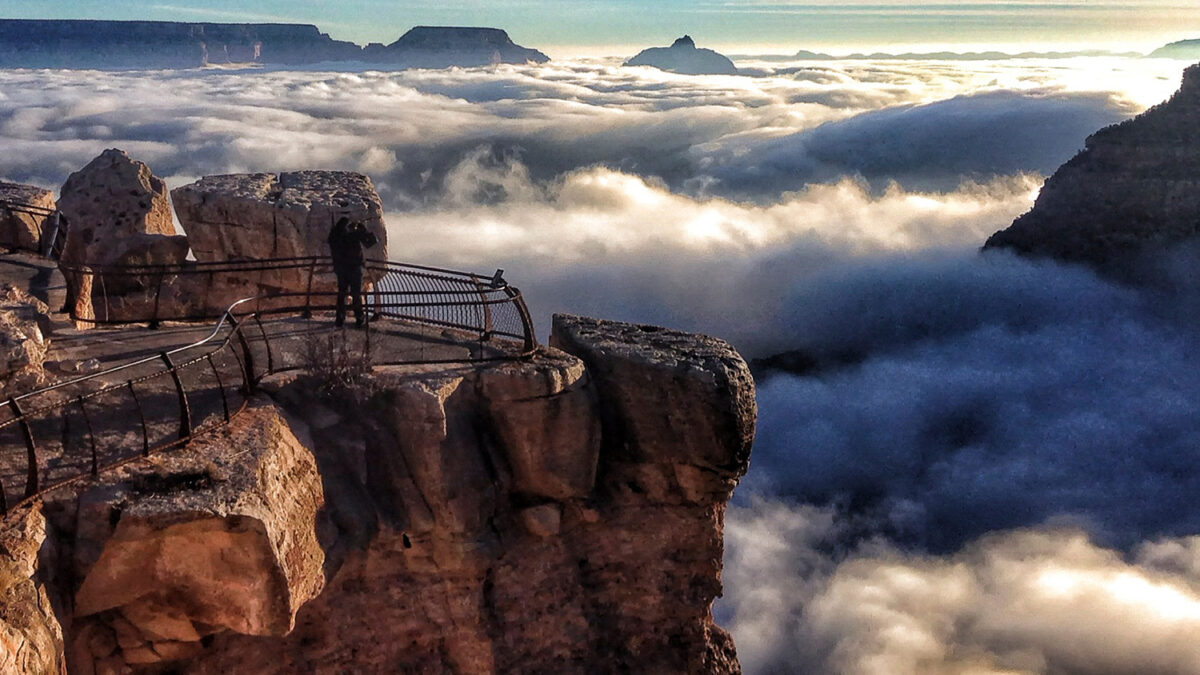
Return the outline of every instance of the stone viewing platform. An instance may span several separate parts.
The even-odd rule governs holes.
[[[368,323],[363,330],[334,328],[325,240],[331,218],[346,211],[386,234],[378,198],[367,177],[338,171],[208,177],[172,191],[183,234],[166,229],[161,208],[168,186],[126,153],[110,149],[68,180],[57,203],[66,239],[61,262],[18,251],[0,257],[0,337],[10,349],[0,377],[9,404],[0,407],[0,590],[0,672],[138,673],[453,672],[578,672],[602,664],[616,671],[740,673],[731,639],[712,619],[712,602],[721,592],[723,506],[748,465],[756,414],[753,380],[742,356],[722,340],[655,327],[558,314],[547,346],[537,341],[528,307],[500,272],[475,274],[376,260],[366,262]]]

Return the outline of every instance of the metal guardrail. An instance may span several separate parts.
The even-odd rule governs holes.
[[[59,265],[71,289],[91,289],[91,316],[81,312],[70,300],[67,309],[75,321],[98,324],[146,323],[154,328],[164,321],[194,321],[220,318],[231,301],[252,295],[256,312],[286,310],[306,313],[332,309],[336,299],[336,284],[330,257],[297,257],[246,261],[197,262],[162,265],[117,266]],[[482,342],[494,337],[520,340],[528,353],[538,346],[533,323],[520,291],[503,280],[501,271],[488,276],[439,268],[371,259],[365,263],[365,309],[375,318],[391,318],[465,332]],[[272,289],[305,288],[303,294]]]
[[[334,311],[337,295],[330,257],[297,258],[127,266],[106,266],[59,263],[69,289],[87,289],[91,316],[78,313],[80,305],[69,298],[67,308],[75,321],[97,324],[147,323],[154,328],[167,321],[218,321],[209,336],[187,345],[0,401],[0,475],[0,516],[49,492],[142,458],[183,445],[203,434],[225,426],[243,411],[261,379],[270,374],[314,366],[313,355],[294,348],[334,329],[319,315]],[[530,314],[520,291],[506,282],[499,269],[493,276],[371,259],[364,265],[366,309],[371,319],[363,336],[368,365],[470,362],[528,357],[539,348]],[[404,340],[442,341],[442,348],[476,344],[465,353],[425,352],[370,355],[372,341],[383,342],[384,332],[370,328],[379,320],[420,333]],[[0,200],[0,210],[54,219],[54,233],[38,232],[44,254],[58,259],[67,223],[56,210]],[[272,317],[287,328],[274,336],[263,323]],[[7,451],[23,447],[24,453]]]

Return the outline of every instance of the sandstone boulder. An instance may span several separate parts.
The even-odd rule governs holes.
[[[62,257],[63,263],[93,265],[132,264],[166,264],[183,262],[187,252],[186,239],[175,235],[166,184],[151,172],[148,166],[118,149],[108,149],[82,169],[70,175],[62,188],[58,206],[69,222],[69,232]]]
[[[38,252],[43,235],[52,225],[53,216],[40,212],[43,208],[52,211],[56,208],[53,192],[34,186],[0,182],[0,202],[8,202],[12,205],[0,204],[0,246]],[[28,210],[22,209],[21,204],[35,207]]]
[[[556,313],[550,344],[582,359],[596,385],[604,427],[603,462],[647,467],[676,466],[670,479],[684,484],[700,479],[690,467],[723,480],[736,481],[747,468],[757,414],[753,380],[747,364],[731,345],[718,339],[653,326],[632,324]]]
[[[1200,233],[1200,137],[1193,131],[1200,126],[1200,63],[1186,69],[1180,90],[1170,99],[1135,118],[1099,131],[1087,139],[1085,149],[1057,170],[1046,182],[1031,211],[1017,218],[1010,227],[991,235],[984,248],[1005,248],[1021,253],[1091,264],[1103,268],[1121,267],[1132,257],[1197,238]]]
[[[156,457],[155,464],[135,463],[80,497],[75,554],[77,573],[82,581],[75,596],[76,633],[90,644],[75,646],[76,658],[100,661],[118,656],[128,665],[168,661],[194,654],[202,637],[223,631],[254,635],[285,635],[292,629],[298,608],[319,594],[324,584],[324,554],[316,538],[317,515],[323,504],[323,488],[310,450],[272,405],[259,403],[243,414],[229,429],[192,442],[184,452]]]
[[[342,215],[362,221],[379,239],[380,244],[368,252],[368,258],[387,259],[387,238],[382,216],[382,204],[370,178],[362,174],[339,171],[301,171],[278,174],[242,174],[210,176],[172,191],[172,196],[181,225],[188,236],[197,261],[254,260],[265,258],[285,258],[329,255],[327,237],[335,221]],[[308,268],[277,271],[245,280],[267,289],[305,291],[308,283]],[[331,284],[332,276],[327,274],[321,278],[322,283]]]

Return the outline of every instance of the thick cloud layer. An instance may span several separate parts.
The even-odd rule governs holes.
[[[466,70],[381,72],[226,71],[119,73],[0,71],[0,178],[55,186],[107,146],[129,150],[176,186],[203,174],[317,168],[359,170],[373,176],[384,198],[397,258],[483,270],[504,267],[529,298],[543,331],[551,311],[580,312],[707,332],[731,339],[749,357],[796,351],[815,369],[805,376],[777,374],[760,381],[760,431],[749,474],[728,517],[727,600],[718,608],[733,630],[747,672],[911,673],[1010,672],[1191,672],[1197,669],[1200,521],[1189,508],[1200,437],[1200,374],[1189,358],[1196,346],[1194,263],[1153,266],[1172,293],[1129,290],[1083,270],[976,253],[984,238],[1030,206],[1044,173],[1081,146],[1086,133],[1162,99],[1175,88],[1182,65],[1155,60],[1069,59],[1043,62],[743,62],[753,77],[687,77],[600,60]]]
[[[1019,529],[990,535],[949,556],[904,553],[879,540],[848,550],[838,550],[840,522],[828,509],[759,503],[728,512],[726,575],[728,621],[737,640],[741,662],[747,672],[858,675],[1066,673],[1193,673],[1200,668],[1200,537],[1165,538],[1141,545],[1130,558],[1095,544],[1083,531],[1067,528]]]

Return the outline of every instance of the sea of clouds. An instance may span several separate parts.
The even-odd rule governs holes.
[[[987,61],[743,61],[748,76],[687,77],[598,59],[464,70],[381,72],[291,70],[118,72],[0,71],[0,178],[55,187],[107,146],[127,150],[175,187],[205,174],[314,168],[357,170],[372,175],[385,202],[393,258],[489,271],[499,266],[527,294],[543,333],[554,310],[665,324],[722,336],[752,359],[798,349],[820,367],[806,375],[760,372],[760,423],[751,469],[727,515],[726,593],[717,614],[734,635],[748,673],[1196,672],[1200,665],[1200,515],[1188,507],[1200,488],[1200,379],[1190,258],[1161,262],[1156,288],[1136,290],[1101,279],[1085,269],[977,252],[982,240],[1031,206],[1044,177],[1081,147],[1088,133],[1166,98],[1177,86],[1181,63],[1113,58]]]

